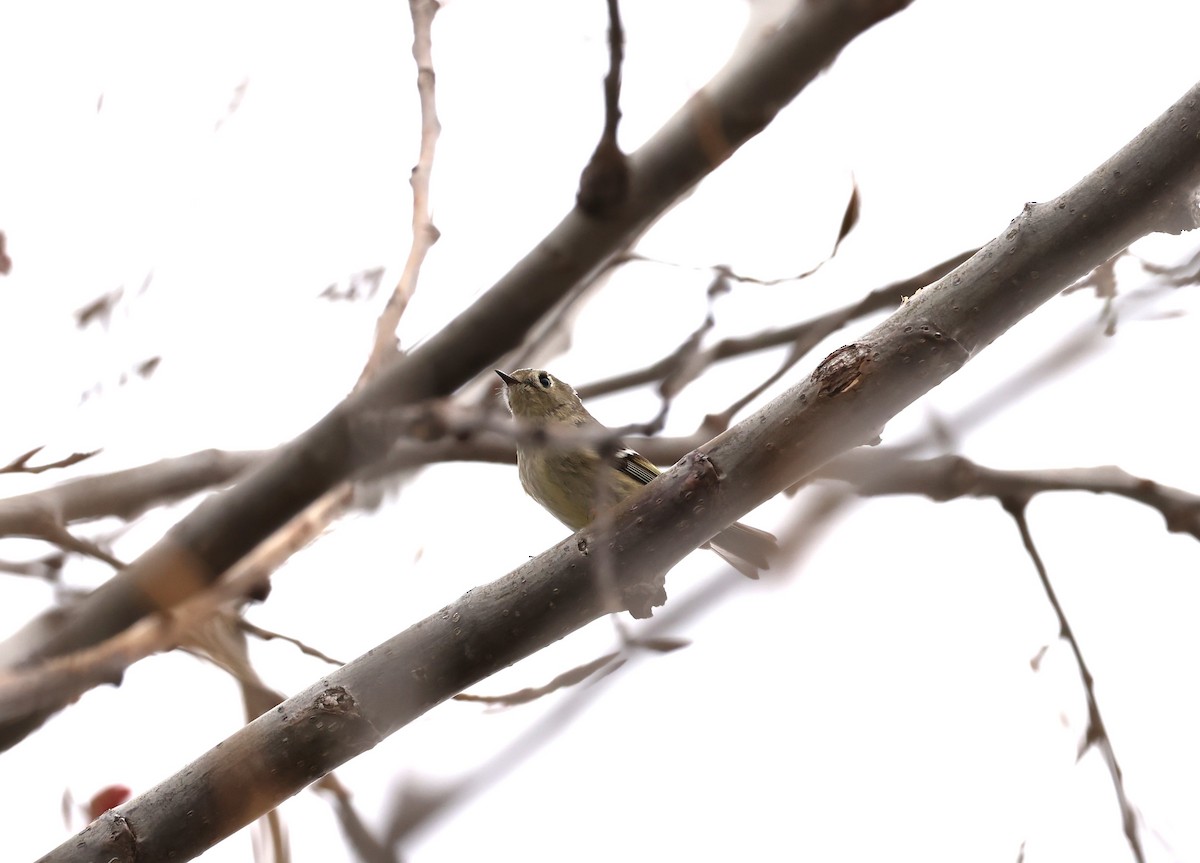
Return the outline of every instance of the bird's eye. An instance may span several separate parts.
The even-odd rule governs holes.
[[[543,388],[549,388],[552,382],[550,377],[546,372],[541,372],[538,376],[538,380],[540,384]]]

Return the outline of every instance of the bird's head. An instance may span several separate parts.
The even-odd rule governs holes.
[[[556,422],[585,422],[589,417],[573,387],[543,370],[537,369],[521,369],[510,374],[497,370],[496,372],[505,384],[504,395],[512,415],[517,419],[533,423]]]

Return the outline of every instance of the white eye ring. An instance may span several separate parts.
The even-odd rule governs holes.
[[[551,386],[552,380],[551,376],[544,372],[541,372],[538,376],[538,381],[543,388],[548,388]]]

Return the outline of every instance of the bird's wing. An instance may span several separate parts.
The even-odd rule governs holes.
[[[660,474],[659,469],[642,455],[629,448],[621,448],[615,455],[615,461],[617,469],[643,484],[647,484],[653,479]]]

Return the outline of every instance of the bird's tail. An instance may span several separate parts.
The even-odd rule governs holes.
[[[746,577],[757,580],[760,570],[769,570],[770,558],[778,549],[776,537],[768,532],[736,522],[713,538],[705,545],[710,548]]]

